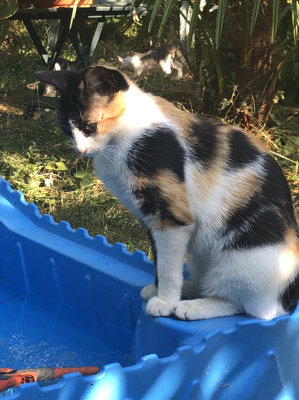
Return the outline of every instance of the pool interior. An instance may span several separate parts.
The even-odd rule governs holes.
[[[0,313],[2,320],[0,327],[0,366],[15,369],[34,368],[46,366],[64,367],[94,365],[100,367],[115,361],[126,367],[134,362],[130,357],[136,322],[141,309],[140,289],[153,281],[152,265],[141,252],[133,255],[127,252],[124,246],[120,244],[111,247],[103,237],[91,238],[83,228],[75,232],[66,222],[57,224],[52,217],[40,215],[35,205],[26,203],[21,193],[12,191],[8,183],[0,179]]]
[[[0,361],[1,367],[8,367],[16,369],[35,368],[46,366],[73,366],[96,365],[101,368],[105,364],[117,362],[124,366],[128,365],[133,332],[99,320],[90,316],[88,313],[84,314],[72,307],[67,306],[58,308],[54,301],[46,301],[39,296],[33,296],[29,299],[19,298],[16,293],[0,290],[0,313],[3,317],[0,330]]]

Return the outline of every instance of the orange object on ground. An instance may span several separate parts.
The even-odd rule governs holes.
[[[0,368],[0,392],[1,392],[10,388],[19,386],[26,383],[35,382],[42,380],[52,380],[57,378],[61,378],[63,375],[75,372],[79,372],[83,375],[91,375],[95,374],[99,372],[99,368],[95,366],[88,366],[86,367],[68,367],[64,368],[62,367],[54,368],[50,367],[46,367],[34,369],[26,369],[16,370],[9,368]]]

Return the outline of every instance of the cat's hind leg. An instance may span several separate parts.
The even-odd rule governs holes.
[[[174,315],[178,318],[182,320],[196,320],[213,318],[218,317],[229,316],[241,313],[234,305],[227,301],[222,299],[214,298],[203,298],[201,299],[185,300],[181,300],[176,306],[174,310]]]
[[[183,76],[183,66],[179,61],[173,60],[172,63],[172,69],[176,70],[177,72],[176,80],[177,79],[181,79]]]
[[[146,286],[142,289],[140,294],[143,299],[147,301],[151,299],[152,297],[157,296],[158,292],[158,288],[157,287],[154,283]]]

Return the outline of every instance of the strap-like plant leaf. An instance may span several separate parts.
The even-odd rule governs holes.
[[[273,44],[274,42],[277,30],[279,17],[279,6],[280,0],[273,0],[273,4],[272,21],[272,36],[271,40]]]
[[[226,0],[219,0],[218,9],[216,20],[216,37],[215,35],[216,50],[219,46],[221,37],[223,26],[224,19],[226,7]]]
[[[18,1],[16,0],[0,0],[0,20],[3,19],[8,18],[14,14],[18,9],[19,8]]]
[[[70,21],[69,30],[71,30],[74,19],[75,19],[77,8],[78,5],[80,0],[75,0],[74,3],[73,9],[72,12]]]
[[[261,0],[255,0],[254,2],[252,15],[250,27],[250,35],[252,35],[254,27],[255,27],[256,22],[259,11]]]
[[[191,18],[189,32],[188,40],[187,45],[188,50],[190,50],[190,49],[195,28],[198,18],[199,8],[200,4],[200,0],[195,0],[193,4],[192,16]]]
[[[292,19],[293,29],[294,43],[296,44],[298,39],[299,31],[299,1],[297,0],[292,0],[291,4],[292,10]]]
[[[158,10],[162,2],[162,0],[156,0],[152,11],[151,17],[148,28],[148,33],[150,33],[152,29],[154,23],[158,12]]]
[[[215,68],[216,72],[218,87],[219,96],[221,97],[223,95],[224,87],[224,76],[221,67],[218,55],[216,50],[212,39],[208,32],[208,31],[203,28],[202,32],[203,32],[204,37],[204,41],[208,49],[211,58]]]
[[[164,13],[162,19],[159,29],[158,33],[158,37],[160,37],[163,31],[164,27],[166,24],[170,15],[175,2],[175,0],[168,0],[166,5]]]
[[[282,19],[287,13],[288,11],[292,11],[291,5],[289,4],[285,6],[283,10],[279,13],[278,21],[278,25],[279,25]]]

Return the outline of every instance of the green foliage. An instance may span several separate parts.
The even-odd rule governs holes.
[[[18,9],[19,8],[18,1],[19,0],[0,0],[0,20],[3,19],[8,18],[14,14]]]
[[[250,26],[250,34],[252,35],[254,27],[255,27],[256,22],[259,12],[261,1],[262,0],[255,0],[254,3],[253,8],[251,21]]]
[[[291,0],[291,4],[286,6],[280,13],[281,4],[286,2],[279,0],[272,0],[272,41],[274,41],[277,31],[279,23],[284,15],[290,10],[292,21],[294,38],[295,44],[298,39],[298,26],[299,5],[297,0]],[[217,14],[215,22],[215,45],[218,49],[221,40],[225,15],[228,6],[226,0],[220,0],[217,2],[204,1],[204,5],[210,9],[215,5],[217,8]],[[189,34],[191,38],[195,31],[196,23],[198,19],[199,10],[199,6],[202,1],[196,0],[192,1],[193,15],[190,24],[190,29]],[[250,25],[250,32],[252,35],[260,10],[261,0],[253,0],[252,15]],[[166,0],[164,3],[164,16],[160,25],[159,35],[161,35],[166,21],[169,17],[173,6],[173,0]],[[155,0],[155,1],[148,30],[150,33],[155,22],[159,9],[161,8],[162,0]],[[245,2],[249,7],[250,0]],[[200,13],[200,17],[202,18],[202,13]],[[232,6],[233,2],[231,2]]]
[[[162,3],[162,0],[156,0],[152,11],[151,18],[149,23],[148,32],[150,33],[152,29],[154,23],[156,19],[158,12],[159,9]]]
[[[253,74],[257,75],[265,73],[265,69],[273,68],[273,73],[269,71],[270,76],[264,87],[260,88],[262,94],[261,106],[264,107],[263,102],[268,101],[281,81],[282,77],[277,69],[277,64],[288,57],[288,53],[298,48],[299,6],[298,0],[270,0],[266,2],[259,0],[243,0],[239,2],[222,0],[216,1],[205,0],[207,1],[194,0],[191,4],[192,14],[189,24],[189,31],[187,45],[189,60],[195,76],[200,75],[197,64],[194,65],[194,59],[201,57],[196,54],[200,48],[206,46],[208,50],[209,61],[214,68],[217,81],[219,98],[223,96],[226,83],[230,81],[225,72],[223,66],[226,60],[220,59],[233,53],[228,48],[239,46],[237,57],[241,54],[239,66],[246,68],[250,67],[256,69],[249,72],[249,76]],[[160,24],[159,37],[163,34],[166,15],[168,20],[177,9],[173,7],[173,0],[155,0],[148,29],[150,33],[155,23]],[[272,59],[272,65],[268,67],[267,57]],[[269,36],[266,27],[271,24],[271,31]],[[264,46],[264,53],[259,47],[263,40]],[[270,112],[266,111],[263,119],[268,118]],[[272,49],[272,57],[268,56],[269,48]],[[254,60],[258,52],[260,60]],[[158,18],[159,14],[163,15],[162,20]],[[238,37],[242,38],[241,43],[238,43]],[[276,64],[275,57],[280,60]],[[235,61],[234,68],[239,65]],[[237,72],[233,71],[236,77]],[[291,39],[289,32],[293,37]]]
[[[158,36],[162,36],[161,35],[166,24],[172,11],[173,7],[175,3],[175,0],[169,0],[166,5],[165,9],[161,22],[160,27],[158,32]]]
[[[188,37],[188,41],[187,46],[188,44],[188,48],[190,51],[192,40],[192,36],[195,29],[196,24],[198,19],[198,15],[200,3],[200,0],[195,0],[193,4],[193,11],[190,23],[190,29]]]
[[[297,0],[291,0],[292,11],[292,15],[293,33],[294,40],[295,46],[298,41],[299,31],[299,1]]]
[[[75,155],[71,142],[61,133],[57,124],[55,113],[49,113],[29,122],[25,122],[23,113],[15,114],[16,110],[8,108],[6,112],[2,112],[0,116],[0,169],[2,177],[8,179],[14,189],[21,190],[25,195],[27,201],[35,202],[39,207],[42,213],[51,213],[56,220],[68,220],[74,228],[86,227],[91,235],[101,234],[106,235],[110,242],[123,241],[132,252],[138,248],[149,254],[149,245],[146,235],[137,220],[120,205],[117,200],[105,190],[94,174],[91,160]]]
[[[44,67],[34,48],[28,35],[21,23],[4,21],[0,23],[0,66],[1,70],[0,101],[0,170],[1,176],[9,181],[14,189],[22,190],[27,201],[36,203],[42,213],[50,213],[56,221],[65,220],[69,221],[74,229],[84,226],[92,235],[101,234],[106,236],[111,243],[118,241],[125,243],[130,251],[141,249],[150,255],[150,245],[146,234],[137,220],[119,204],[117,200],[107,192],[94,174],[91,159],[80,157],[74,151],[72,143],[61,131],[57,122],[56,110],[36,112],[33,119],[28,120],[24,118],[24,108],[22,104],[25,96],[30,97],[33,92],[26,89],[26,85],[34,80],[34,72]],[[45,106],[49,100],[44,96],[41,100]],[[66,53],[74,57],[73,51],[66,49]],[[2,27],[6,34],[1,32]]]
[[[223,27],[224,20],[226,8],[226,0],[219,0],[218,6],[218,10],[216,19],[215,36],[215,43],[216,49],[218,48],[220,43]]]

